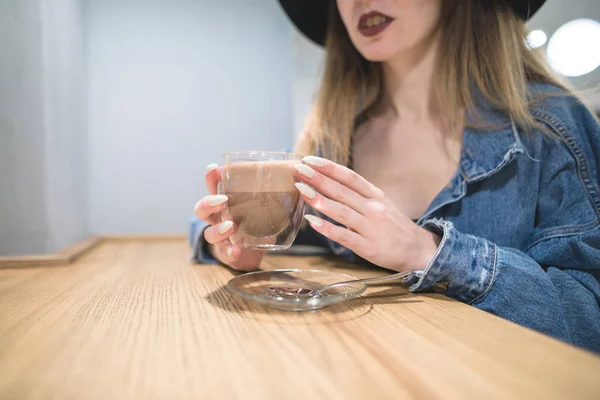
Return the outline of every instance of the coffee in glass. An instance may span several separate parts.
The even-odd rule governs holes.
[[[305,203],[295,186],[299,180],[294,164],[301,163],[302,156],[292,153],[261,151],[227,152],[222,158],[221,180],[218,187],[219,193],[228,196],[227,206],[222,213],[222,220],[232,220],[234,233],[230,238],[232,244],[245,248],[268,250],[281,250],[289,248],[295,239],[300,228],[305,209]]]

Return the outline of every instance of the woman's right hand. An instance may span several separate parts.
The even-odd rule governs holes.
[[[220,179],[220,169],[216,164],[212,164],[207,167],[206,180],[206,185],[210,195],[206,196],[195,205],[194,210],[196,217],[210,225],[209,227],[204,230],[204,237],[208,244],[209,252],[219,261],[237,270],[241,270],[248,271],[257,269],[265,253],[264,251],[245,249],[233,245],[229,239],[234,232],[235,228],[232,221],[221,221],[220,214],[222,210],[226,207],[227,196],[221,195],[217,195],[217,186]]]

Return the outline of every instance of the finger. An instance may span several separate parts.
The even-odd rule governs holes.
[[[225,221],[216,225],[210,226],[204,230],[204,237],[207,242],[211,244],[218,244],[229,238],[234,232],[233,225],[234,225],[232,221]]]
[[[219,213],[225,208],[228,197],[224,195],[209,195],[200,200],[194,207],[194,213],[197,218],[210,224],[213,225],[218,222]]]
[[[303,164],[295,164],[294,166],[300,173],[300,179],[308,184],[324,195],[331,199],[348,206],[359,213],[364,214],[366,206],[367,199],[356,192],[336,181],[316,171],[307,165]]]
[[[333,241],[336,242],[359,255],[364,254],[367,247],[367,242],[365,238],[353,231],[336,225],[314,215],[307,214],[305,217],[310,223],[311,227],[324,236]]]
[[[266,251],[258,250],[253,250],[241,249],[237,247],[233,247],[233,251],[232,256],[235,260],[231,265],[234,269],[242,271],[250,271],[255,270],[259,267],[263,257]],[[239,250],[239,254],[235,253]]]
[[[221,172],[219,166],[216,164],[209,164],[206,168],[206,186],[210,194],[214,195],[217,194],[217,190],[218,184],[221,178]]]
[[[367,198],[373,198],[378,196],[381,192],[376,187],[354,171],[346,167],[323,158],[313,156],[303,157],[303,161],[315,168],[324,175],[340,183],[350,189]]]
[[[304,183],[295,183],[296,187],[304,197],[306,202],[314,208],[327,216],[340,223],[359,232],[364,232],[365,228],[369,225],[368,219],[353,209],[346,205],[330,199],[318,193],[312,188]]]
[[[265,252],[256,250],[244,249],[234,245],[226,241],[219,245],[219,250],[221,257],[221,261],[228,265],[234,269],[242,271],[250,271],[258,268]]]
[[[229,240],[224,240],[224,241],[217,243],[212,246],[214,246],[215,256],[222,262],[228,265],[230,265],[235,262],[239,254],[234,259],[233,252],[233,246]]]

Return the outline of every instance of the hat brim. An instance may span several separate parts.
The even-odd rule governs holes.
[[[320,46],[324,46],[327,29],[328,14],[331,2],[336,0],[279,0],[280,4],[290,20],[297,28],[301,32],[312,41]],[[542,6],[546,0],[510,0],[511,6],[517,15],[525,20],[530,19]],[[481,0],[485,2],[490,0]]]

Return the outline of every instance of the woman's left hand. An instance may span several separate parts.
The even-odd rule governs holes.
[[[303,159],[306,164],[296,164],[302,183],[297,183],[296,186],[308,204],[325,215],[345,226],[341,227],[313,215],[307,215],[306,218],[317,232],[349,249],[359,256],[376,265],[399,272],[425,269],[437,250],[440,240],[437,235],[420,227],[397,209],[381,190],[350,169],[325,159],[311,156]]]

